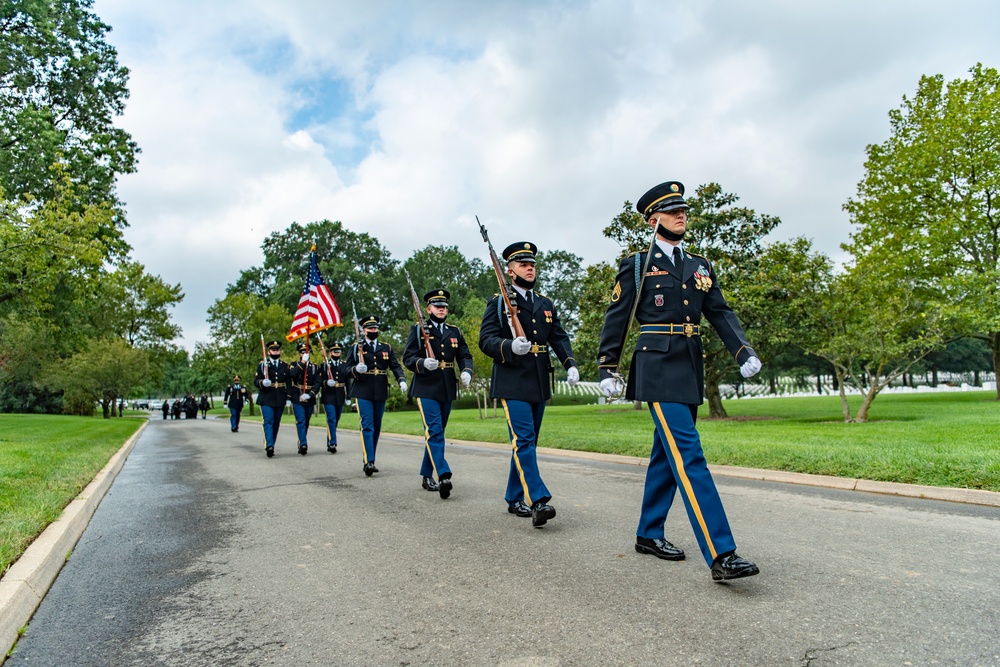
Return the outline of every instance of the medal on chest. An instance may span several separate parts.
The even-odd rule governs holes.
[[[694,275],[695,283],[696,288],[703,291],[708,292],[712,286],[713,282],[710,278],[708,268],[701,264]]]
[[[458,348],[458,343],[457,338],[454,337],[450,337],[449,339],[452,348]]]

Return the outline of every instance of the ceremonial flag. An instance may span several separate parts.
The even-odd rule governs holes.
[[[306,281],[289,333],[285,338],[289,341],[332,327],[343,325],[341,312],[329,288],[321,276],[315,257],[315,244],[310,248],[310,265]]]

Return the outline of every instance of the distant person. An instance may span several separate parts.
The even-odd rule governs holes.
[[[294,416],[296,420],[297,441],[297,450],[299,454],[305,456],[308,451],[308,431],[311,419],[314,412],[320,384],[319,369],[317,365],[310,362],[310,350],[307,344],[303,342],[298,344],[297,349],[300,357],[299,361],[289,365],[288,374],[288,397],[291,402]]]
[[[167,400],[163,400],[161,407],[164,421],[166,420],[170,411],[170,402]]]
[[[210,402],[207,394],[203,393],[199,401],[199,408],[203,419],[207,419],[207,412],[210,407]]]
[[[181,411],[181,403],[180,399],[175,399],[172,405],[172,419],[176,420],[180,419]]]
[[[196,419],[197,417],[198,408],[197,401],[191,392],[187,392],[184,400],[183,407],[186,419]]]
[[[332,454],[337,452],[337,428],[346,400],[346,386],[350,371],[350,367],[345,363],[341,363],[342,349],[340,343],[330,341],[329,354],[329,360],[320,365],[319,374],[322,385],[321,402],[325,413],[327,426],[326,446],[328,452]]]
[[[241,384],[241,380],[239,375],[235,375],[232,383],[226,389],[224,393],[223,402],[229,409],[230,413],[231,429],[232,432],[238,432],[241,415],[247,395],[246,387]]]
[[[728,306],[709,261],[682,248],[688,220],[683,184],[672,180],[653,187],[638,200],[637,209],[656,236],[651,251],[636,253],[622,259],[608,307],[599,344],[598,359],[602,390],[611,397],[624,391],[626,399],[647,402],[655,427],[646,478],[635,548],[637,552],[672,561],[684,560],[685,552],[665,539],[665,522],[676,491],[680,491],[694,533],[713,580],[719,581],[758,575],[758,566],[736,554],[736,546],[722,502],[706,462],[695,425],[698,407],[704,401],[704,375],[701,321],[703,314],[737,363],[744,379],[759,372],[761,364],[732,309]],[[631,358],[626,388],[612,373],[619,364],[633,315],[639,325],[639,336]]]
[[[417,324],[411,328],[403,354],[403,365],[414,373],[411,394],[416,400],[424,425],[425,445],[420,472],[423,488],[432,492],[437,491],[443,500],[449,497],[453,487],[452,472],[445,458],[445,433],[452,405],[457,396],[456,368],[460,370],[463,388],[467,388],[472,381],[473,358],[460,328],[445,323],[449,312],[449,290],[436,289],[424,294],[425,308],[429,319],[426,332],[433,356],[428,356],[427,347]]]
[[[266,456],[270,458],[274,456],[274,449],[282,415],[286,402],[286,387],[288,380],[288,364],[280,359],[281,351],[281,341],[273,340],[267,343],[268,359],[258,364],[253,384],[259,389],[257,404],[261,411],[264,442]]]
[[[368,478],[379,471],[375,464],[375,458],[385,406],[389,393],[387,372],[391,372],[399,384],[400,391],[406,394],[407,386],[403,370],[392,348],[387,344],[379,342],[379,318],[373,314],[362,319],[360,323],[366,340],[351,347],[346,363],[351,367],[352,382],[351,395],[357,402],[363,445],[363,471]]]

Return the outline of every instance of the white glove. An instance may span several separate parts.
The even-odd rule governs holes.
[[[463,388],[467,388],[470,386],[472,379],[472,375],[467,371],[463,371],[460,377]]]
[[[405,394],[407,392],[408,386],[406,382],[404,381],[400,381],[399,383],[400,391]]]
[[[262,380],[261,385],[264,387],[271,387],[272,383],[269,379],[266,378]]]
[[[621,394],[623,390],[623,386],[621,382],[615,378],[607,378],[601,381],[600,385],[600,389],[606,394],[608,398]]]
[[[531,344],[524,336],[513,339],[512,344],[512,350],[514,354],[521,355],[527,354],[530,350]]]
[[[744,362],[740,368],[741,375],[745,378],[749,378],[758,373],[762,369],[762,364],[758,357],[752,356],[745,362]]]
[[[578,383],[580,378],[579,371],[577,367],[570,367],[567,371],[567,381],[569,386],[573,387]]]
[[[308,402],[310,399],[310,395],[307,393],[302,393],[300,396],[300,402]]]
[[[335,380],[332,379],[328,379],[326,382],[326,386],[330,387],[334,387],[335,385]]]
[[[429,371],[433,371],[439,368],[439,363],[436,359],[432,358],[425,358],[423,361],[423,365],[425,369]]]
[[[368,369],[367,365],[363,363],[360,363],[356,365],[355,370],[358,374],[362,374],[366,373]]]

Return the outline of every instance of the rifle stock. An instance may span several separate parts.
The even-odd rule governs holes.
[[[420,309],[420,305],[419,300],[407,270],[403,269],[411,292],[411,296],[416,314],[417,326],[422,336],[426,353],[428,358],[434,359],[435,357]]]

